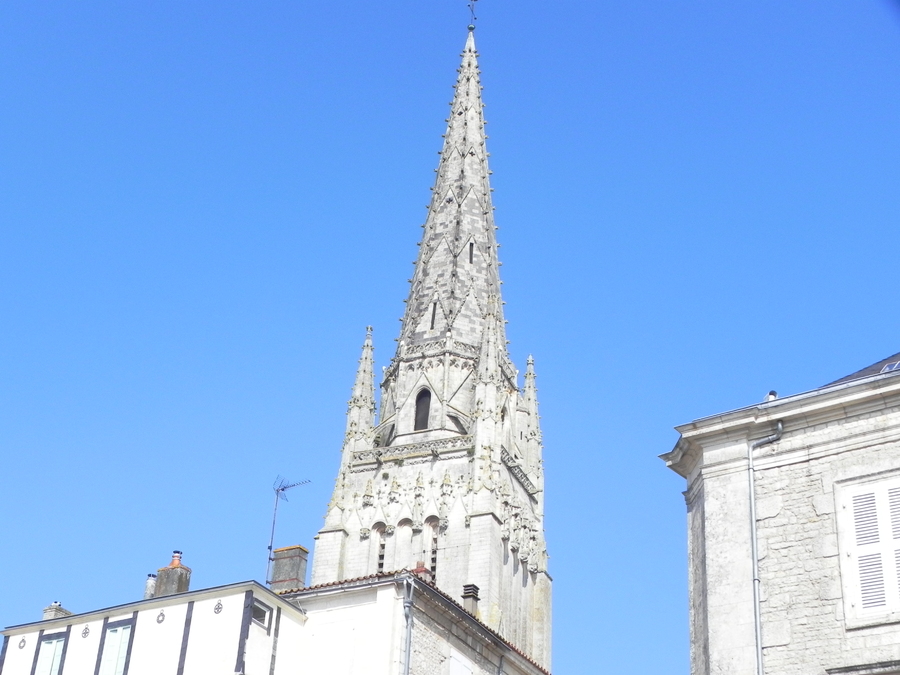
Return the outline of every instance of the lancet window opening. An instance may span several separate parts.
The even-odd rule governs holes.
[[[377,573],[383,572],[385,565],[386,545],[385,536],[386,526],[382,521],[373,525],[371,529],[370,560],[370,565],[369,570],[371,571],[373,567]]]
[[[430,542],[430,549],[429,566],[432,576],[432,581],[436,582],[438,561],[438,546],[439,524],[438,518],[431,517],[426,520],[426,532],[431,533]]]
[[[431,393],[429,389],[425,388],[420,391],[416,398],[414,429],[416,431],[429,429],[429,421],[431,397]]]

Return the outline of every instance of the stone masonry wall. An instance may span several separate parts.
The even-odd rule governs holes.
[[[689,557],[688,562],[690,598],[690,639],[691,661],[695,675],[709,675],[709,654],[707,612],[707,586],[705,534],[704,522],[705,518],[703,489],[701,485],[695,492],[686,495],[688,514]]]
[[[900,659],[900,624],[891,624],[852,629],[845,629],[834,495],[836,481],[852,479],[900,467],[900,445],[896,432],[900,414],[896,409],[806,428],[765,450],[757,461],[757,505],[765,672],[780,675],[821,674],[827,669]]]
[[[500,653],[483,638],[470,630],[466,630],[467,624],[448,621],[432,613],[431,608],[424,608],[417,603],[414,614],[411,675],[497,675]],[[503,673],[507,675],[543,675],[536,666],[528,665],[526,671],[517,667],[509,660],[504,660]]]

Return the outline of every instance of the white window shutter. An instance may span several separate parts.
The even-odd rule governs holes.
[[[887,489],[891,526],[891,533],[892,537],[891,546],[893,550],[893,559],[896,585],[895,583],[895,588],[900,596],[900,486]]]
[[[878,515],[875,492],[867,492],[852,496],[854,530],[856,543],[861,605],[864,610],[886,606],[884,574],[880,544]]]
[[[886,606],[884,575],[881,556],[880,552],[858,556],[860,584],[861,604],[863,609],[869,609]]]
[[[842,496],[841,529],[844,533],[840,540],[849,566],[844,570],[850,573],[849,584],[845,584],[845,604],[849,600],[850,615],[862,619],[890,613],[900,613],[900,477],[887,480],[869,481],[841,488]]]
[[[131,629],[131,625],[124,625],[107,629],[103,652],[101,658],[100,675],[123,675]]]
[[[119,647],[116,659],[115,675],[123,675],[126,662],[128,645],[132,627],[129,624],[121,627],[120,632]]]
[[[857,546],[864,546],[870,544],[877,544],[879,540],[877,512],[876,507],[876,499],[874,491],[857,495],[852,498],[855,537]]]
[[[62,653],[65,642],[64,637],[50,640],[43,640],[39,646],[39,657],[34,671],[35,675],[58,675],[60,669]]]

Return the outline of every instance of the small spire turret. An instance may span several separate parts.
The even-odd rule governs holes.
[[[525,408],[529,416],[536,420],[539,420],[537,396],[536,377],[534,366],[534,358],[530,354],[527,359],[526,364],[524,395]]]
[[[351,398],[348,405],[345,445],[351,444],[354,440],[367,438],[374,426],[376,409],[374,377],[374,367],[372,333],[372,327],[368,326],[354,383]]]
[[[540,419],[538,407],[536,380],[533,356],[529,355],[527,360],[523,396],[524,407],[526,412],[525,451],[530,468],[534,471],[542,487],[543,481],[542,458],[542,433],[540,427]]]

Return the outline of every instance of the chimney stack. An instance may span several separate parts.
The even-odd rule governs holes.
[[[175,594],[187,592],[189,589],[191,569],[182,565],[181,560],[182,556],[182,552],[177,550],[173,552],[173,558],[169,566],[162,568],[158,570],[155,588],[154,597],[162,597]]]
[[[416,567],[412,571],[413,575],[414,574],[424,581],[428,583],[433,583],[434,577],[432,571],[426,567],[424,561],[416,561]]]
[[[43,610],[43,615],[42,620],[47,620],[65,617],[72,615],[72,612],[62,607],[60,602],[55,601]]]
[[[463,592],[462,596],[463,600],[463,606],[465,610],[474,616],[477,616],[477,612],[479,597],[479,587],[474,584],[467,584],[463,586]]]
[[[152,599],[155,595],[157,580],[157,574],[148,574],[145,582],[145,586],[143,599]]]
[[[275,549],[273,553],[272,579],[268,581],[270,590],[277,593],[283,591],[305,587],[306,574],[308,555],[308,550],[302,546],[297,545]]]

